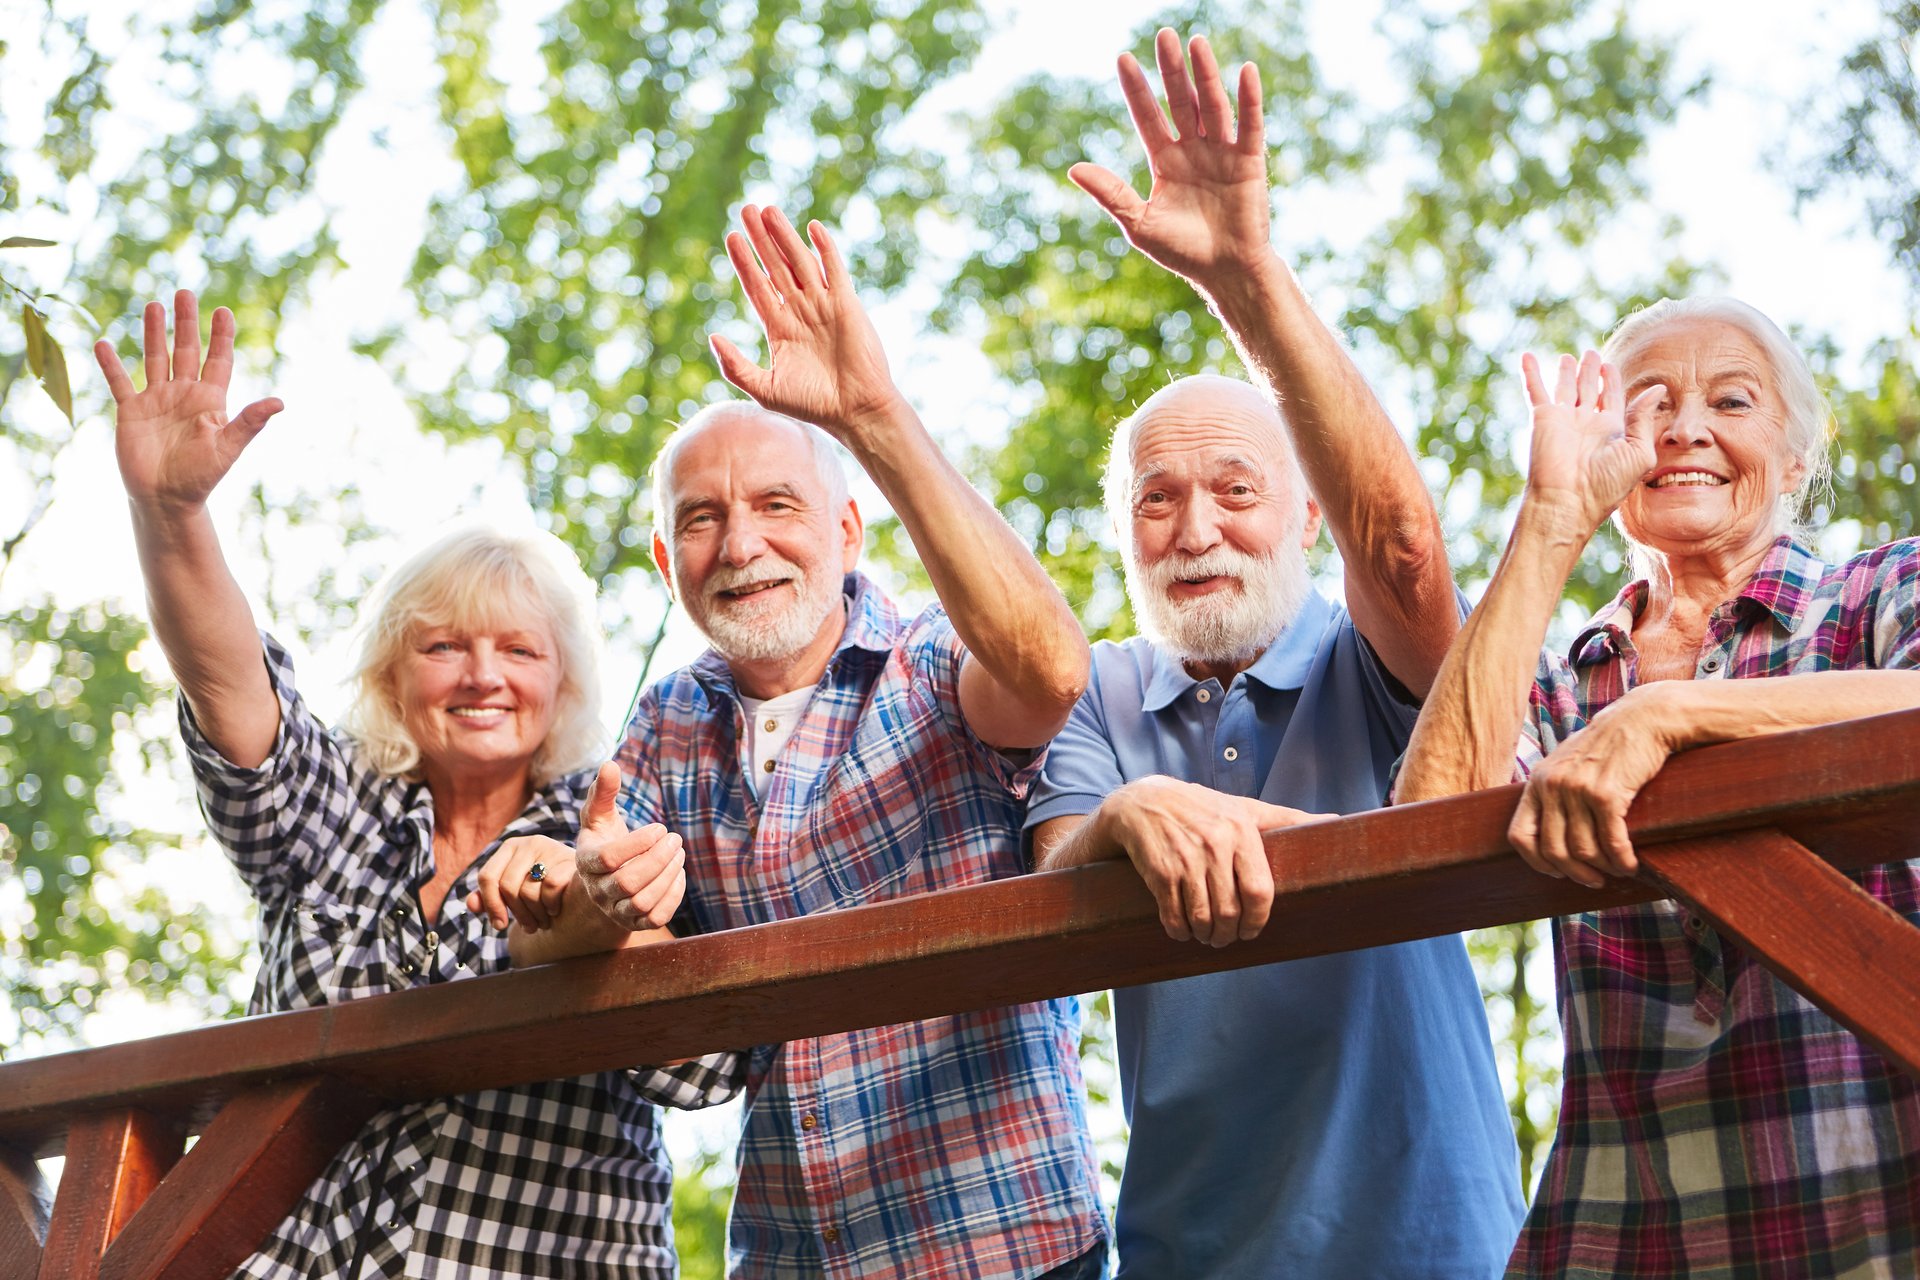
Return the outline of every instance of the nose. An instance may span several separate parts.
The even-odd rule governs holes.
[[[1183,554],[1200,555],[1216,547],[1221,540],[1218,513],[1211,502],[1201,499],[1184,502],[1175,523],[1174,547]]]
[[[1673,402],[1672,409],[1662,412],[1658,437],[1658,443],[1680,448],[1704,446],[1711,443],[1706,407],[1700,398],[1690,395],[1678,395]]]
[[[491,642],[483,640],[475,643],[469,648],[464,674],[464,683],[473,688],[487,690],[498,688],[504,684],[498,653]]]
[[[728,522],[727,532],[722,540],[720,552],[722,561],[730,567],[743,567],[759,557],[768,549],[766,541],[751,519],[735,519]]]

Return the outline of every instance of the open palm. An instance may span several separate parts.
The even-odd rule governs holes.
[[[226,308],[216,309],[203,365],[196,299],[193,293],[182,289],[175,297],[174,342],[169,360],[165,309],[157,302],[148,305],[143,316],[146,387],[137,393],[113,346],[102,340],[94,350],[116,403],[116,457],[127,492],[135,501],[187,506],[202,504],[245,447],[283,405],[277,398],[258,400],[230,419],[225,406],[233,365],[235,324]]]
[[[838,437],[865,417],[881,411],[898,397],[876,329],[855,295],[851,278],[832,240],[817,222],[809,225],[812,249],[779,211],[747,205],[740,214],[747,237],[734,233],[727,237],[727,250],[748,298],[767,335],[770,370],[755,365],[725,338],[715,336],[711,341],[725,377],[767,409],[817,425]]]
[[[1185,52],[1172,29],[1162,29],[1156,39],[1156,59],[1166,93],[1169,124],[1138,62],[1128,53],[1119,60],[1119,76],[1131,116],[1147,153],[1152,182],[1149,198],[1142,200],[1122,178],[1101,166],[1081,162],[1068,175],[1114,217],[1130,243],[1158,263],[1205,288],[1226,272],[1245,268],[1268,249],[1271,220],[1259,76],[1251,64],[1242,67],[1239,78],[1237,121],[1216,61],[1205,38],[1195,36]]]
[[[1569,354],[1560,358],[1555,388],[1549,393],[1537,360],[1530,354],[1523,357],[1523,377],[1534,414],[1528,486],[1533,497],[1557,503],[1578,514],[1587,529],[1597,528],[1655,465],[1656,457],[1645,417],[1664,393],[1662,386],[1647,387],[1627,405],[1618,370],[1590,350],[1577,364]]]

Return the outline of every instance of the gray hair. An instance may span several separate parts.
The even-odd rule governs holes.
[[[421,765],[421,749],[406,726],[395,677],[398,662],[421,629],[446,626],[462,630],[520,626],[532,618],[552,629],[561,676],[551,728],[532,759],[531,776],[536,786],[597,763],[607,745],[599,710],[603,635],[596,616],[596,591],[572,552],[552,534],[533,530],[509,534],[478,525],[455,529],[393,568],[369,593],[358,624],[359,646],[348,677],[349,703],[340,723],[378,772],[391,776],[413,776]]]
[[[735,416],[757,418],[791,426],[805,434],[819,477],[827,488],[829,508],[837,513],[849,498],[848,481],[835,440],[820,428],[763,408],[750,402],[734,400],[707,405],[671,430],[648,471],[651,490],[653,534],[671,546],[673,494],[670,481],[673,463],[686,441],[710,424]]]
[[[1758,345],[1765,356],[1781,399],[1788,448],[1804,470],[1793,492],[1780,498],[1777,528],[1799,536],[1806,532],[1800,517],[1815,496],[1827,490],[1831,466],[1830,449],[1834,418],[1801,351],[1768,317],[1750,305],[1728,296],[1704,296],[1681,299],[1662,299],[1626,317],[1608,337],[1601,355],[1614,364],[1664,326],[1692,319],[1725,323],[1742,331]]]

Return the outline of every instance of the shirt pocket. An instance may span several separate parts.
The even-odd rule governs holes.
[[[377,914],[310,888],[296,896],[273,944],[263,957],[261,983],[271,1009],[289,1009],[337,1003],[383,992],[387,989]]]
[[[813,804],[805,836],[821,866],[836,906],[845,908],[931,889],[925,855],[928,840],[929,804],[939,801],[927,784],[930,758],[939,756],[940,747],[925,742],[917,753],[900,737],[889,734],[859,739],[833,766]]]

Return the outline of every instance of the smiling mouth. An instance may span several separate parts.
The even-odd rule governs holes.
[[[778,588],[789,585],[792,579],[780,578],[726,588],[713,593],[721,600],[738,602],[759,598]]]
[[[510,707],[456,707],[447,709],[450,715],[467,720],[490,720],[504,717],[510,713]]]
[[[1648,483],[1648,487],[1656,489],[1679,487],[1715,487],[1727,484],[1727,480],[1711,473],[1703,471],[1684,471],[1668,473],[1657,477]]]

